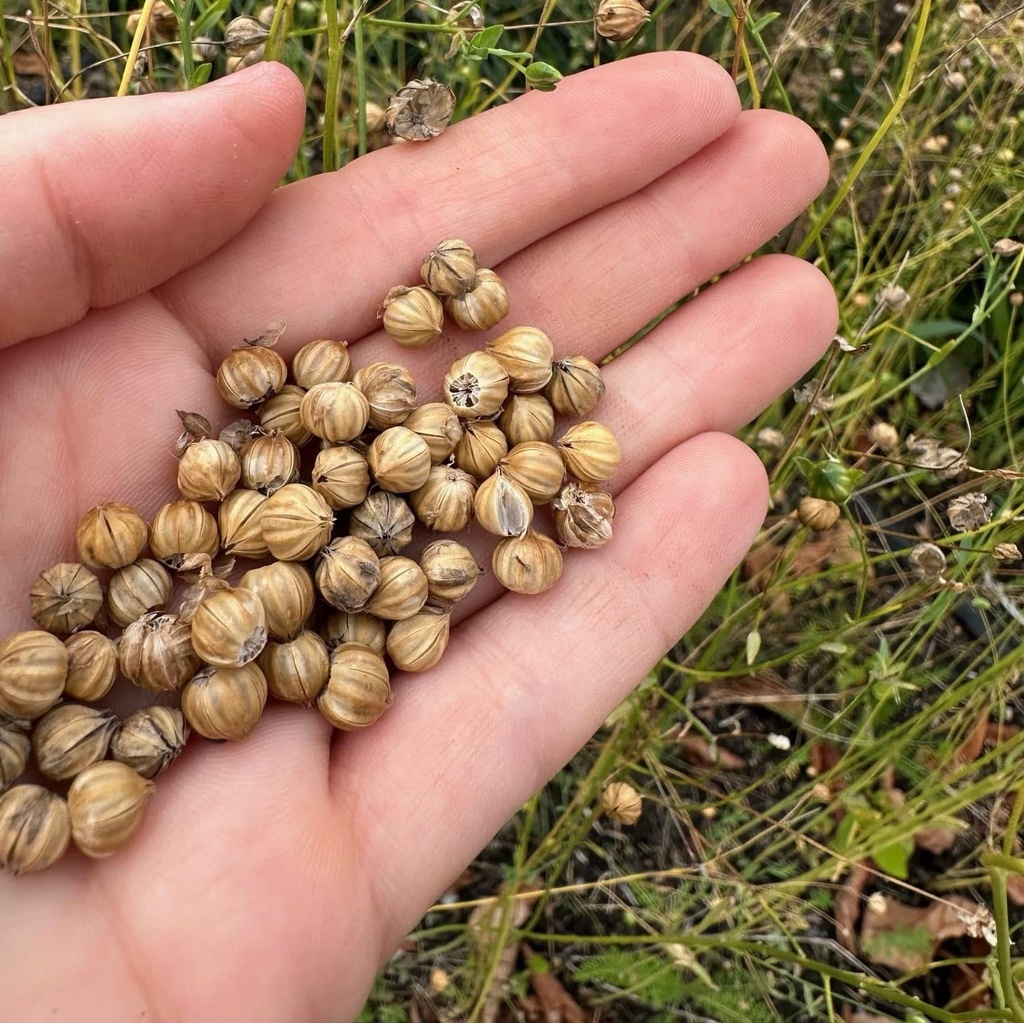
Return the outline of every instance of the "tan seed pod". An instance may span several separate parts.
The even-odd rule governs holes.
[[[185,747],[190,731],[183,714],[178,708],[163,706],[153,706],[137,709],[125,718],[112,737],[110,743],[110,753],[113,759],[131,768],[144,778],[151,779],[164,770],[178,757]]]
[[[253,569],[243,575],[239,583],[239,588],[248,590],[257,595],[263,605],[268,633],[276,641],[288,641],[296,637],[305,627],[314,609],[316,597],[313,581],[306,567],[294,562],[275,562],[268,565]]]
[[[385,491],[375,491],[350,512],[349,533],[366,541],[379,557],[397,554],[411,542],[415,517],[408,504],[402,497]]]
[[[824,531],[832,528],[838,521],[841,515],[841,509],[835,502],[804,495],[799,501],[797,512],[800,523],[816,531]]]
[[[312,435],[303,422],[301,416],[301,402],[306,392],[304,388],[288,383],[275,395],[262,404],[259,411],[260,426],[268,434],[278,432],[299,449],[311,440]]]
[[[494,415],[500,410],[508,395],[509,389],[509,377],[503,366],[494,356],[484,352],[476,351],[456,361],[450,368],[444,379],[444,400],[461,417],[470,419]]]
[[[148,801],[153,791],[153,783],[143,778],[128,766],[116,761],[106,761],[92,765],[77,776],[68,791],[68,804],[72,837],[77,847],[85,854],[93,858],[102,858],[113,854],[125,845],[136,832],[142,821]]]
[[[33,585],[29,595],[31,615],[39,626],[49,632],[61,635],[69,635],[93,623],[103,604],[103,590],[95,575],[79,563],[60,563],[42,572]]]
[[[455,105],[455,94],[449,87],[430,78],[409,82],[392,97],[385,113],[385,123],[389,134],[408,141],[422,141],[437,136],[446,128],[454,113]]]
[[[35,719],[44,713],[60,699],[68,672],[68,654],[65,645],[56,637],[47,632],[32,630],[13,634],[0,642],[0,712],[16,718]]]
[[[599,35],[612,41],[623,42],[632,38],[636,33],[650,18],[650,14],[638,0],[599,0],[594,17],[595,26]]]
[[[329,672],[329,657],[326,644],[319,635],[311,631],[304,631],[292,641],[284,643],[269,643],[259,658],[259,665],[265,676],[270,693],[279,699],[305,706],[311,706],[326,685]]]
[[[258,433],[259,426],[249,420],[241,419],[232,422],[221,431],[218,439],[228,444],[234,450],[236,454],[240,454],[244,445]]]
[[[592,549],[601,547],[611,539],[615,508],[612,496],[592,485],[572,482],[563,489],[553,502],[553,514],[555,526],[561,541],[569,547]]]
[[[445,309],[449,317],[462,329],[474,331],[486,331],[497,325],[508,313],[510,309],[509,297],[504,283],[498,275],[489,269],[480,269],[477,274],[477,280],[475,286],[463,295],[451,297],[445,300]]]
[[[516,445],[499,464],[506,474],[523,488],[535,505],[548,503],[556,496],[562,487],[565,475],[565,467],[559,451],[551,444],[541,441],[533,441]]]
[[[365,608],[367,612],[387,621],[398,621],[411,617],[422,609],[428,597],[428,585],[426,577],[418,564],[411,559],[399,556],[388,556],[380,559],[380,582]]]
[[[369,405],[369,427],[378,431],[403,424],[416,407],[417,391],[415,381],[408,369],[398,364],[387,362],[375,362],[357,371],[352,382],[365,396]]]
[[[380,489],[396,493],[409,493],[424,485],[431,470],[430,451],[425,441],[411,430],[399,426],[386,429],[376,437],[370,445],[367,455],[368,467]]]
[[[200,666],[200,659],[193,649],[191,638],[191,627],[176,614],[148,613],[126,628],[118,643],[118,661],[122,674],[139,687],[152,691],[178,691]]]
[[[81,519],[76,530],[76,544],[81,561],[90,568],[121,568],[136,561],[144,550],[149,540],[149,528],[136,510],[125,504],[105,503],[90,509]]]
[[[259,596],[245,588],[226,588],[209,594],[198,603],[191,622],[193,648],[205,663],[216,667],[229,668],[240,667],[256,659],[267,642],[267,631],[265,611]]]
[[[68,671],[64,689],[64,696],[88,702],[100,699],[109,692],[118,676],[117,650],[115,642],[98,631],[83,631],[69,637],[65,642],[68,655]]]
[[[217,388],[222,398],[234,408],[249,409],[260,404],[282,389],[287,379],[287,367],[284,361],[271,347],[283,331],[283,325],[272,329],[268,333],[229,352],[219,367],[217,375]]]
[[[338,510],[356,506],[366,499],[370,483],[369,469],[366,458],[352,446],[347,444],[338,444],[321,450],[317,455],[311,477],[314,490],[321,495],[332,509]]]
[[[544,331],[534,327],[520,326],[511,329],[487,343],[486,352],[498,360],[509,376],[509,390],[514,393],[530,393],[542,391],[552,377],[553,345]]]
[[[300,405],[300,412],[303,424],[312,435],[330,443],[346,442],[359,437],[365,430],[369,421],[370,407],[365,396],[354,383],[338,382],[325,382],[314,386],[308,390]]]
[[[591,413],[597,406],[606,391],[600,368],[585,356],[574,356],[554,362],[552,376],[543,393],[557,413],[567,416],[578,417]]]
[[[253,17],[242,15],[231,20],[225,28],[224,37],[227,53],[230,57],[242,57],[264,44],[269,37],[268,26]]]
[[[331,656],[329,680],[317,701],[320,711],[333,727],[343,730],[354,730],[373,724],[391,704],[392,700],[388,670],[382,656],[365,646],[349,643],[338,647]]]
[[[228,443],[218,440],[205,438],[189,444],[180,457],[177,476],[178,490],[184,499],[196,501],[221,501],[237,486],[241,473],[238,456]]]
[[[182,710],[191,728],[203,737],[214,740],[241,741],[254,730],[263,712],[267,700],[268,690],[266,679],[257,664],[250,663],[238,668],[220,668],[208,667],[195,676],[182,691]]]
[[[879,421],[872,424],[868,431],[868,440],[885,452],[892,452],[899,446],[900,438],[897,429],[890,423],[883,421]]]
[[[608,785],[602,794],[601,809],[609,818],[617,823],[632,825],[640,818],[642,811],[642,799],[639,793],[627,783],[613,782]]]
[[[173,569],[179,569],[186,556],[194,554],[206,554],[212,557],[218,552],[220,540],[216,521],[208,510],[196,501],[181,500],[166,504],[158,510],[152,521],[150,529],[150,545],[153,556]]]
[[[584,483],[597,484],[610,479],[619,468],[622,458],[621,448],[611,431],[600,423],[587,421],[571,426],[556,443],[569,473]]]
[[[562,555],[557,543],[532,529],[520,537],[511,537],[498,543],[492,555],[492,570],[499,581],[509,590],[522,594],[535,595],[550,589],[561,577],[563,565]]]
[[[393,664],[401,671],[420,672],[428,670],[436,665],[446,650],[449,641],[451,617],[446,609],[426,608],[419,613],[407,619],[395,623],[388,634],[387,643],[387,652]]]
[[[61,858],[69,845],[71,834],[68,806],[64,799],[39,785],[23,784],[15,786],[0,796],[0,868],[16,876],[47,869]]]
[[[495,473],[481,484],[477,490],[474,505],[476,519],[485,530],[501,537],[521,536],[528,528],[533,519],[534,507],[526,491],[499,468]]]
[[[413,410],[403,425],[417,434],[427,443],[432,463],[440,463],[452,455],[463,434],[462,422],[456,413],[443,402],[432,402]]]
[[[385,650],[388,628],[386,623],[373,615],[364,612],[352,613],[341,611],[331,611],[321,631],[321,636],[331,652],[343,643],[354,643],[367,646],[383,657]]]
[[[263,536],[271,555],[280,560],[287,561],[306,560],[329,542],[334,523],[334,517],[330,507],[321,495],[311,488],[302,484],[289,484],[278,490],[268,498],[261,519]]]
[[[492,475],[500,461],[508,452],[507,440],[500,428],[493,422],[485,420],[465,422],[464,427],[464,435],[455,448],[455,463],[458,468],[470,474],[478,481],[482,481]]]
[[[444,310],[441,300],[425,287],[410,287],[396,286],[389,291],[382,305],[383,328],[394,342],[406,348],[420,348],[432,343],[440,337],[443,325]]]
[[[510,395],[498,420],[498,425],[505,435],[509,445],[513,446],[534,441],[548,442],[553,437],[555,424],[554,411],[549,401],[541,394]]]
[[[418,519],[431,530],[437,532],[460,532],[467,528],[473,516],[476,485],[472,476],[453,466],[436,466],[431,469],[425,484],[410,495],[409,501]]]
[[[351,374],[351,361],[347,342],[324,339],[310,341],[297,352],[292,361],[292,374],[297,384],[302,388],[307,390],[321,383],[349,381]]]
[[[0,794],[10,787],[25,771],[31,749],[31,742],[28,735],[12,721],[0,721]]]
[[[300,454],[295,444],[280,431],[256,436],[245,445],[240,456],[242,487],[268,496],[282,487],[299,479],[300,467]]]
[[[425,548],[420,559],[420,566],[428,582],[428,602],[434,606],[448,607],[464,599],[472,591],[482,572],[473,555],[465,546],[453,540],[443,539],[432,542]]]
[[[173,590],[173,580],[166,568],[156,560],[146,558],[124,567],[115,572],[110,580],[107,595],[107,608],[111,621],[120,628],[124,628],[149,612],[163,608],[171,598]]]
[[[421,267],[421,276],[424,282],[433,293],[440,297],[462,295],[476,286],[477,258],[473,250],[465,241],[455,238],[449,238],[441,241],[426,257]]]
[[[267,497],[254,490],[240,489],[227,496],[218,511],[218,523],[222,549],[228,556],[255,559],[264,557],[269,553],[262,531],[262,516]]]
[[[337,538],[322,551],[316,570],[316,583],[321,596],[332,607],[351,612],[361,611],[380,583],[381,577],[379,558],[365,541],[353,536]]]
[[[49,711],[36,722],[32,735],[33,752],[37,766],[43,775],[54,780],[69,780],[105,757],[111,737],[118,723],[116,714],[112,711],[63,702]]]

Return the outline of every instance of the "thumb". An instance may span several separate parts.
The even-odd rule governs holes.
[[[262,63],[194,91],[84,101],[12,113],[0,119],[0,180],[5,181],[0,208],[0,348],[76,323],[92,307],[111,305],[147,291],[217,249],[238,232],[260,208],[291,163],[304,121],[303,87],[282,64]]]

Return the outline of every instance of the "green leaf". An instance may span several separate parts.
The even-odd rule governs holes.
[[[197,65],[194,69],[189,80],[189,89],[194,89],[206,83],[210,78],[212,71],[212,64],[208,62]]]
[[[877,866],[890,876],[902,880],[907,880],[909,861],[914,849],[914,843],[912,837],[910,837],[875,850],[872,855]]]
[[[465,41],[464,54],[467,58],[479,60],[489,56],[491,51],[496,45],[503,32],[503,25],[495,24],[484,29]]]
[[[760,34],[765,27],[781,16],[781,12],[769,12],[755,21],[751,27],[751,30],[755,35]]]
[[[728,18],[733,16],[734,10],[730,0],[708,0],[708,6],[714,13],[722,17]]]
[[[221,19],[230,6],[232,0],[216,0],[195,22],[192,29],[192,37],[208,35],[210,31]]]
[[[553,66],[544,62],[534,62],[525,69],[525,76],[528,82],[536,89],[543,91],[552,91],[563,77],[561,73]]]

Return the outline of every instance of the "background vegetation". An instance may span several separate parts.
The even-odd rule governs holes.
[[[994,0],[987,4],[935,2],[654,0],[650,20],[630,42],[614,44],[596,36],[589,0],[477,0],[491,34],[475,37],[457,12],[415,0],[356,5],[283,0],[270,10],[226,0],[171,0],[154,6],[136,60],[126,60],[140,12],[118,0],[0,0],[0,110],[127,90],[175,89],[226,73],[225,26],[239,13],[265,20],[263,54],[285,60],[307,84],[308,128],[291,177],[335,167],[386,141],[379,110],[406,80],[433,75],[455,89],[458,119],[517,96],[532,60],[568,73],[646,49],[696,49],[734,70],[746,105],[789,109],[814,125],[832,154],[833,184],[812,210],[770,247],[816,260],[835,284],[842,310],[841,338],[803,386],[779,399],[745,434],[771,472],[774,504],[757,546],[706,614],[574,760],[512,820],[424,920],[382,975],[362,1018],[385,1022],[506,1020],[919,1021],[1024,1020],[1024,946],[1018,941],[1024,886],[1017,833],[1024,802],[1024,706],[1019,652],[1024,606],[1019,554],[1024,403],[1020,272],[1021,102],[1024,91],[1024,9]],[[837,525],[815,533],[794,514],[800,497],[825,487],[845,499]],[[601,791],[612,781],[626,782],[643,795],[643,815],[630,827],[601,815]]]

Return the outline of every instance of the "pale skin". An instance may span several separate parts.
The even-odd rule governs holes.
[[[0,117],[0,180],[4,181],[0,261],[0,619],[4,633],[31,626],[24,597],[41,568],[74,556],[73,526],[84,510],[105,499],[132,502],[147,516],[173,495],[175,408],[194,409],[228,422],[212,378],[222,353],[276,319],[287,320],[284,356],[314,337],[347,338],[357,366],[384,356],[406,362],[420,381],[433,381],[472,343],[464,336],[444,348],[402,353],[379,334],[375,310],[392,283],[414,281],[421,256],[443,236],[462,235],[509,284],[514,322],[542,326],[562,353],[600,358],[669,303],[742,259],[796,217],[827,181],[827,159],[811,130],[775,111],[741,113],[735,89],[722,69],[692,54],[641,56],[577,76],[454,127],[431,143],[390,147],[336,173],[274,191],[297,146],[305,110],[301,87],[284,67],[266,64],[192,93],[66,105]],[[837,326],[834,296],[819,271],[794,258],[770,255],[735,270],[668,319],[606,372],[608,396],[597,414],[623,441],[615,538],[605,549],[569,557],[561,584],[541,597],[503,595],[487,580],[470,599],[445,660],[427,675],[395,679],[396,704],[374,728],[336,736],[315,711],[274,704],[249,740],[235,747],[196,743],[160,780],[143,829],[119,856],[95,863],[74,852],[47,874],[0,879],[0,1017],[16,1019],[351,1019],[358,1013],[376,971],[430,904],[526,798],[566,762],[701,612],[746,551],[766,512],[766,478],[758,457],[730,436],[817,360]]]

